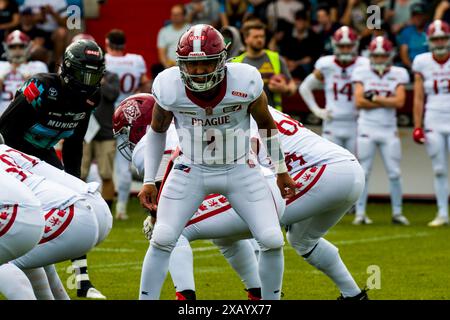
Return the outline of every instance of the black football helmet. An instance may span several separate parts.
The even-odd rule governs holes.
[[[88,94],[94,93],[100,86],[100,82],[105,72],[105,64],[104,53],[97,43],[91,40],[80,40],[74,42],[67,47],[65,51],[61,68],[61,76],[64,83],[66,85],[73,91],[77,93]]]

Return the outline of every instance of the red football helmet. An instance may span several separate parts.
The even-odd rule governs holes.
[[[3,43],[6,57],[9,62],[13,63],[17,63],[19,64],[27,61],[30,52],[31,46],[31,39],[24,33],[19,30],[15,30],[8,35]]]
[[[80,40],[90,40],[95,42],[95,38],[92,35],[84,33],[79,33],[73,37],[71,43],[76,42]]]
[[[122,101],[115,111],[113,117],[113,131],[114,135],[117,139],[117,147],[120,153],[129,161],[131,161],[133,149],[146,133],[147,127],[151,123],[153,107],[155,102],[152,94],[142,93],[133,95]]]
[[[450,41],[449,43],[450,37],[450,26],[446,22],[439,20],[435,20],[428,26],[427,33],[429,48],[431,52],[437,55],[446,55],[449,51]]]
[[[394,56],[394,51],[392,42],[386,38],[382,36],[378,36],[372,40],[369,46],[369,56],[371,63],[373,69],[380,74],[382,74],[392,65],[392,61]]]
[[[181,77],[185,85],[189,90],[198,92],[202,91],[206,91],[218,85],[225,78],[225,65],[227,54],[225,42],[221,33],[211,26],[204,24],[199,24],[192,27],[182,35],[178,43],[177,50],[177,63],[180,68]],[[191,74],[191,68],[201,64],[206,69],[213,69],[209,72],[200,74]]]
[[[359,42],[357,33],[354,30],[347,26],[344,26],[337,29],[332,38],[332,43],[334,55],[335,55],[337,60],[341,62],[348,63],[355,59],[358,53],[358,48]]]

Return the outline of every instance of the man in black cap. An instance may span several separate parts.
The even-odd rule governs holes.
[[[412,24],[403,29],[398,36],[398,43],[400,48],[399,52],[400,58],[405,67],[410,68],[415,56],[428,51],[426,32],[427,14],[427,9],[425,4],[421,2],[411,5],[411,20]]]

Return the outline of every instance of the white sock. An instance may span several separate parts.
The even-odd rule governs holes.
[[[393,179],[389,179],[390,187],[391,199],[392,211],[393,215],[401,215],[402,213],[402,188],[400,178],[397,178]]]
[[[284,262],[283,247],[278,249],[264,250],[260,251],[259,262],[259,274],[261,282],[261,294],[263,300],[280,300],[284,267]]]
[[[143,264],[141,278],[139,300],[155,300],[159,299],[163,283],[167,275],[169,265],[170,255],[171,253],[167,251],[164,251],[151,245],[147,251]]]
[[[254,253],[254,249],[251,243],[247,240],[235,241],[231,243],[229,241],[213,240],[213,241],[219,248],[221,252],[231,266],[237,273],[247,289],[256,288],[261,288],[261,283],[258,271],[258,262]]]
[[[344,297],[352,297],[358,295],[361,291],[343,262],[336,247],[325,239],[321,238],[316,246],[311,253],[305,260],[310,264],[326,274],[338,287]]]
[[[7,263],[0,266],[0,293],[4,295],[6,299],[11,300],[36,300],[31,283],[25,274],[16,266],[13,264]]]
[[[186,290],[191,290],[195,291],[195,286],[193,264],[193,255],[191,247],[189,241],[185,237],[181,235],[177,243],[170,256],[169,265],[169,271],[177,293]]]
[[[44,270],[47,276],[48,281],[53,295],[56,300],[70,300],[70,298],[65,289],[57,273],[55,266],[53,264],[48,266],[44,267]]]
[[[438,216],[445,219],[448,219],[448,199],[449,195],[448,176],[446,175],[435,175],[434,180],[434,187],[436,195],[438,208]]]
[[[41,267],[39,268],[23,270],[32,284],[33,290],[38,300],[55,300],[52,292],[44,269]]]

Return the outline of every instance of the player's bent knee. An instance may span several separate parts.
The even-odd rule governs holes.
[[[258,241],[261,246],[261,250],[264,251],[272,249],[276,249],[281,248],[284,244],[284,240],[283,235],[281,231],[281,229],[275,228],[271,228],[261,233],[257,239]]]
[[[175,246],[178,239],[173,228],[168,225],[156,224],[153,233],[151,241],[150,240],[151,245],[156,247],[161,250],[171,252]]]
[[[304,254],[306,255],[305,259],[308,263],[314,266],[320,270],[326,269],[335,262],[337,257],[339,256],[339,252],[338,248],[324,238],[320,238],[316,245],[308,252]]]

